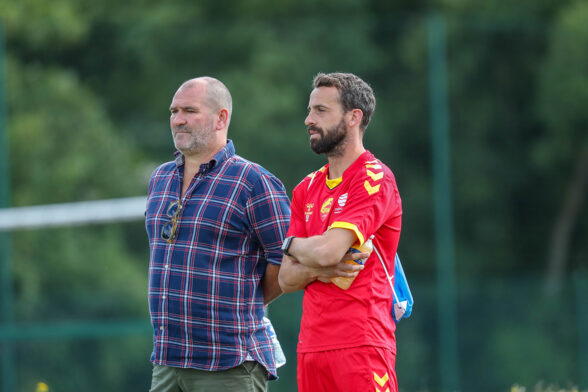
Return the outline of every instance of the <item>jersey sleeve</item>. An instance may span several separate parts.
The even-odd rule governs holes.
[[[340,212],[336,213],[329,228],[344,228],[354,231],[361,245],[383,225],[397,220],[391,219],[402,214],[400,197],[392,172],[378,161],[366,162],[354,178],[348,192],[345,196],[344,205]],[[400,231],[400,227],[394,228],[390,229]]]

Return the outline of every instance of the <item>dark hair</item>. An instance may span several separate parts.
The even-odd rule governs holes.
[[[363,113],[363,117],[360,126],[362,130],[366,129],[370,121],[372,115],[375,109],[376,101],[372,88],[364,81],[356,75],[349,73],[328,73],[330,74],[319,73],[314,77],[313,84],[313,88],[324,87],[336,87],[339,92],[339,99],[345,112],[355,109],[360,109]]]

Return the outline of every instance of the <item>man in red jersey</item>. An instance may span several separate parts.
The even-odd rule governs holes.
[[[303,310],[298,346],[298,387],[300,392],[335,391],[397,391],[395,368],[396,346],[394,331],[395,325],[390,314],[393,303],[392,289],[377,253],[382,257],[388,271],[394,271],[394,263],[401,227],[401,202],[393,172],[363,147],[363,136],[375,107],[375,99],[371,86],[353,74],[339,73],[324,74],[320,73],[314,79],[305,123],[310,137],[310,147],[315,153],[327,155],[328,164],[304,178],[293,191],[291,226],[282,247],[284,255],[279,275],[279,283],[284,293],[304,289]],[[358,259],[368,254],[348,254],[350,247],[364,244],[370,237],[377,252],[371,253],[364,265],[348,265],[341,260]],[[349,289],[345,290],[330,282],[330,278],[337,276],[355,278]]]

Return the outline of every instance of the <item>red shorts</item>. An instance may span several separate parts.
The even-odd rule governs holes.
[[[334,391],[343,392],[347,391],[352,392],[364,391],[383,392],[398,392],[395,370],[395,356],[391,350],[370,346],[362,346],[353,348],[306,353],[298,353],[297,358],[297,379],[299,392],[330,392]]]

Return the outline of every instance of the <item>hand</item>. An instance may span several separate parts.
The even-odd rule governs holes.
[[[357,276],[360,271],[366,266],[352,262],[352,260],[365,259],[369,257],[370,253],[355,253],[347,252],[338,264],[332,267],[316,268],[314,269],[318,280],[325,283],[331,283],[330,279],[334,277],[346,277],[353,278]]]

